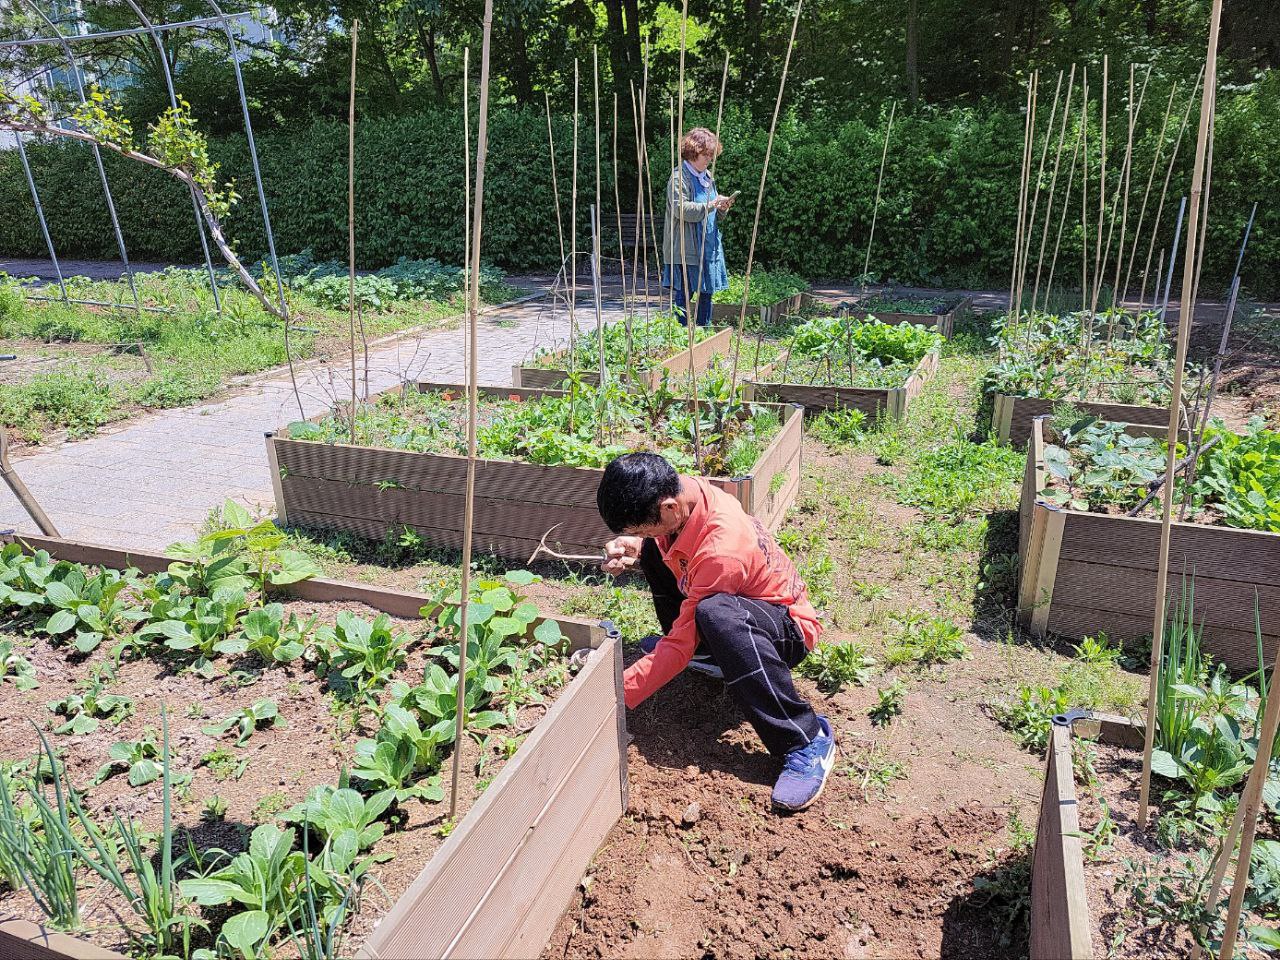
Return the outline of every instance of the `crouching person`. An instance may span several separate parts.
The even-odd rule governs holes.
[[[833,765],[835,748],[831,727],[796,691],[791,671],[812,648],[822,629],[795,567],[761,523],[744,511],[738,500],[703,479],[681,475],[660,455],[634,452],[617,458],[606,467],[596,498],[604,522],[618,537],[606,544],[603,570],[615,576],[638,564],[648,582],[663,635],[646,638],[641,644],[644,656],[624,672],[626,707],[634,708],[686,668],[721,679],[772,755],[781,759],[784,767],[771,795],[776,809],[799,812],[820,796]]]

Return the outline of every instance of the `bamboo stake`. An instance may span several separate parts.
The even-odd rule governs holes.
[[[349,96],[348,165],[348,237],[349,269],[349,337],[350,359],[350,386],[351,394],[349,423],[351,444],[356,445],[357,382],[356,367],[356,328],[354,186],[355,83],[359,20],[354,18],[351,27],[351,58]]]
[[[1272,680],[1272,695],[1268,700],[1264,726],[1243,799],[1238,808],[1244,811],[1243,828],[1225,929],[1219,952],[1219,960],[1231,960],[1234,956],[1244,897],[1248,887],[1251,864],[1251,855],[1256,832],[1261,795],[1268,776],[1273,746],[1280,714],[1280,704],[1272,705],[1280,697],[1274,686],[1278,674],[1273,667]],[[1280,655],[1276,663],[1280,667]]]
[[[891,109],[886,128],[881,160],[879,170],[873,209],[873,213],[864,260],[864,267],[861,278],[861,290],[865,293],[875,229],[877,221],[882,189],[882,185],[891,133],[896,107],[896,99],[891,104]]]
[[[650,319],[649,292],[648,285],[649,269],[646,216],[647,212],[645,195],[646,173],[645,145],[641,131],[642,119],[639,115],[640,106],[636,94],[634,82],[630,82],[630,89],[633,111],[633,131],[636,151],[637,171],[637,191],[636,204],[637,228],[633,246],[632,264],[633,276],[632,284],[634,292],[638,292],[640,285],[639,273],[643,271],[644,301],[644,310],[646,327]]]
[[[676,172],[679,161],[677,156],[676,139],[676,111],[675,100],[674,96],[669,96],[669,127],[670,169]],[[673,266],[671,272],[671,278],[672,282],[669,288],[668,299],[668,307],[674,318],[675,271]],[[678,226],[683,227],[683,216],[681,212]],[[670,198],[664,198],[668,203]],[[675,251],[673,246],[672,255]]]
[[[1060,165],[1066,130],[1068,124],[1076,70],[1076,66],[1073,62],[1070,71],[1067,90],[1051,178],[1051,184],[1047,202],[1041,241],[1037,259],[1037,264],[1030,312],[1035,313],[1042,269],[1053,208]],[[1064,217],[1067,203],[1064,199]]]
[[[1083,69],[1083,91],[1084,101],[1082,105],[1083,155],[1081,190],[1082,261],[1081,308],[1082,314],[1088,309],[1088,225],[1087,221],[1089,172],[1088,127],[1089,116],[1088,105],[1088,82],[1087,65]]]
[[[469,350],[468,393],[468,446],[462,545],[460,596],[460,625],[457,700],[449,818],[455,818],[461,770],[461,759],[467,717],[466,698],[466,658],[469,635],[469,592],[474,520],[475,484],[477,452],[478,362],[478,331],[481,237],[482,233],[485,166],[486,162],[490,55],[493,11],[493,0],[485,0],[482,47],[480,100],[476,150],[475,198],[470,230],[470,262],[467,286]]]
[[[1064,71],[1060,70],[1056,81],[1054,98],[1049,119],[1042,144],[1042,150],[1035,182],[1035,190],[1030,210],[1028,225],[1025,235],[1025,245],[1018,274],[1016,313],[1020,318],[1024,283],[1038,211],[1039,197],[1054,124],[1056,120],[1061,90],[1061,83]],[[1046,224],[1049,215],[1046,211]]]
[[[1046,297],[1044,307],[1047,313],[1049,308],[1055,270],[1061,241],[1069,209],[1069,204],[1076,166],[1080,153],[1084,130],[1083,121],[1076,141],[1063,200],[1063,207],[1052,256],[1050,269],[1046,283]]]
[[[574,108],[572,150],[570,246],[569,269],[570,284],[569,295],[569,323],[570,405],[569,416],[570,430],[574,429],[577,392],[577,373],[576,352],[578,336],[576,316],[577,268],[578,141],[579,119],[579,63],[575,56],[574,65]]]
[[[1205,903],[1206,911],[1214,911],[1218,904],[1225,875],[1236,847],[1236,843],[1247,815],[1247,798],[1256,786],[1259,795],[1266,780],[1271,752],[1270,747],[1263,749],[1263,744],[1272,744],[1280,727],[1280,697],[1275,695],[1275,684],[1280,678],[1280,648],[1273,666],[1266,708],[1259,728],[1258,749],[1241,799],[1238,803],[1232,823],[1214,860],[1213,877]],[[1204,954],[1199,942],[1207,935],[1207,924],[1201,924],[1191,955],[1191,960],[1198,960]],[[1257,807],[1253,818],[1256,823]],[[1247,864],[1249,859],[1242,859]],[[1242,858],[1245,852],[1242,847]]]
[[[797,0],[796,7],[771,121],[761,173],[744,281],[744,290],[740,308],[737,337],[735,341],[731,372],[730,397],[736,396],[741,345],[744,334],[746,312],[749,296],[750,282],[768,172],[777,123],[785,91],[790,62],[795,43],[795,39],[803,6],[803,0]]]
[[[1137,249],[1145,219],[1145,214],[1154,178],[1164,146],[1173,103],[1179,86],[1176,81],[1172,85],[1157,141],[1147,182],[1144,191],[1139,216],[1128,259],[1123,287],[1121,292],[1122,298],[1126,300]]]
[[[1113,310],[1120,301],[1120,278],[1124,247],[1127,234],[1127,222],[1132,165],[1134,132],[1137,119],[1141,112],[1151,72],[1151,65],[1148,66],[1136,106],[1133,102],[1134,74],[1134,65],[1131,63],[1129,83],[1129,112],[1126,151],[1122,177],[1123,185],[1123,195],[1120,234],[1113,282],[1112,303]],[[1114,226],[1114,207],[1111,225]],[[1110,248],[1110,234],[1108,240],[1108,253]]]
[[[622,287],[623,317],[626,339],[626,379],[631,380],[632,350],[632,331],[631,314],[628,308],[627,283],[627,268],[625,246],[623,242],[621,212],[618,155],[617,145],[619,120],[618,107],[618,97],[615,91],[613,99],[612,156],[612,175],[614,190],[616,226],[620,265],[620,279]]]
[[[598,352],[599,374],[599,388],[597,392],[597,436],[611,436],[608,425],[609,413],[606,398],[608,379],[605,348],[605,328],[602,308],[600,252],[601,248],[600,232],[602,203],[598,47],[593,44],[594,151],[595,165],[595,202],[591,209],[592,235],[592,278]]]
[[[1215,147],[1215,126],[1214,119],[1216,112],[1216,77],[1213,83],[1210,127],[1208,137],[1208,148],[1205,171],[1203,208],[1200,229],[1199,245],[1191,300],[1194,320],[1194,311],[1198,302],[1199,290],[1203,264],[1207,249],[1206,238],[1207,233],[1209,202],[1212,181]]]
[[[1156,593],[1143,761],[1138,812],[1138,826],[1145,830],[1148,814],[1152,753],[1155,729],[1155,702],[1162,656],[1166,617],[1165,605],[1170,548],[1174,466],[1181,410],[1182,386],[1190,327],[1192,288],[1197,226],[1201,210],[1201,196],[1214,100],[1212,91],[1216,84],[1216,63],[1222,0],[1213,0],[1211,15],[1199,129],[1192,179],[1186,250],[1184,254],[1182,300],[1167,433],[1167,450],[1160,544],[1155,589]]]
[[[1016,328],[1019,319],[1014,315],[1015,293],[1021,252],[1030,159],[1030,147],[1033,87],[1037,74],[1033,73],[1027,80],[1026,111],[1024,118],[1024,141],[1022,151],[1022,164],[1020,172],[1019,191],[1007,315]]]
[[[1169,252],[1167,272],[1164,279],[1164,290],[1161,308],[1159,317],[1161,325],[1165,325],[1170,294],[1173,272],[1177,253],[1181,238],[1183,221],[1186,208],[1186,197],[1182,197],[1180,204],[1175,229],[1175,236]],[[1157,289],[1157,297],[1160,291]]]
[[[695,464],[698,472],[702,472],[703,459],[696,369],[693,356],[696,332],[696,316],[693,312],[695,300],[689,285],[689,273],[686,246],[683,189],[684,177],[682,157],[673,157],[673,177],[672,184],[675,188],[675,201],[678,206],[681,273],[683,283],[684,317],[687,335],[690,405],[693,423]],[[672,150],[675,151],[676,131],[683,137],[684,130],[685,61],[688,8],[688,0],[683,0],[682,6],[679,81],[679,106],[678,121],[672,132]],[[705,282],[703,264],[698,262],[698,288]],[[673,299],[675,277],[673,272]]]
[[[1195,102],[1197,93],[1203,78],[1203,64],[1188,99],[1179,128],[1173,151],[1171,155],[1162,187],[1160,199],[1155,216],[1147,254],[1142,275],[1142,288],[1139,299],[1145,301],[1145,292],[1150,263],[1156,243],[1164,205],[1168,189],[1182,140],[1189,121],[1189,114]],[[1159,298],[1159,289],[1157,285],[1155,297]]]
[[[718,146],[721,132],[723,109],[729,62],[729,53],[726,51],[722,74],[722,81],[719,95],[715,131],[715,138]],[[705,261],[705,255],[708,232],[704,221],[699,253],[700,272]],[[710,174],[714,186],[716,166],[720,152],[718,148],[711,161],[710,168]],[[699,289],[699,300],[703,296],[703,291]],[[707,296],[713,296],[708,291]]]
[[[550,167],[553,191],[553,200],[555,208],[559,249],[562,266],[565,261],[565,251],[561,204],[559,196],[552,119],[549,101],[549,94],[544,90],[544,99],[546,110],[549,148]]]
[[[1106,154],[1109,58],[1104,53],[1101,101],[1101,124],[1099,154],[1100,163],[1098,210],[1098,218],[1095,242],[1094,278],[1087,321],[1088,325],[1087,340],[1092,341],[1092,331],[1101,284],[1103,222],[1105,218],[1106,174]]]

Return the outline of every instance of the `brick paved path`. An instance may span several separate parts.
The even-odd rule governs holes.
[[[231,395],[196,406],[154,413],[89,439],[14,458],[15,467],[64,537],[124,547],[160,549],[190,537],[212,509],[228,498],[269,509],[273,502],[263,434],[300,417],[287,374],[277,374],[245,384]],[[568,331],[563,305],[556,312],[547,298],[488,310],[481,320],[480,383],[509,385],[512,365]],[[457,327],[385,343],[371,351],[369,385],[372,393],[393,387],[407,377],[460,383],[463,373],[463,332]],[[334,398],[350,394],[349,379],[342,362],[331,365],[312,364],[298,370],[299,386],[307,418],[328,410]],[[6,486],[0,483],[0,529],[37,530]],[[579,294],[579,327],[594,328],[594,313],[588,299]],[[605,301],[605,322],[622,319],[619,300]]]

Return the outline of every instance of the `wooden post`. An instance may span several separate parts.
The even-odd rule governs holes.
[[[470,230],[471,242],[469,272],[467,282],[469,363],[468,378],[468,447],[461,562],[460,613],[457,702],[450,802],[450,819],[456,816],[462,752],[467,715],[465,686],[467,648],[469,636],[469,604],[470,570],[474,522],[475,483],[477,452],[478,360],[478,328],[480,273],[480,256],[483,214],[483,195],[486,157],[490,55],[493,9],[493,0],[486,0],[483,25],[480,98],[476,153],[475,198]]]
[[[873,208],[873,215],[869,231],[868,242],[864,259],[864,267],[861,278],[861,289],[865,291],[871,253],[881,196],[883,179],[891,133],[896,107],[896,101],[891,101],[891,109],[886,128],[881,160],[879,170]]]
[[[1076,68],[1074,62],[1071,68],[1059,135],[1055,153],[1055,160],[1051,177],[1051,184],[1047,202],[1041,242],[1037,259],[1037,266],[1030,312],[1035,313],[1040,285],[1041,274],[1053,207],[1060,164],[1067,126],[1069,120]],[[1064,217],[1069,196],[1064,201]],[[1057,100],[1055,95],[1055,109]]]
[[[349,100],[348,161],[348,241],[349,263],[349,338],[350,360],[350,401],[349,422],[350,444],[357,444],[356,431],[357,387],[356,382],[356,332],[355,254],[354,193],[354,178],[355,86],[359,20],[354,18],[351,27],[351,54]]]
[[[1214,103],[1212,91],[1216,84],[1216,63],[1222,0],[1213,0],[1196,153],[1193,169],[1186,252],[1184,256],[1182,299],[1167,434],[1167,448],[1160,544],[1155,587],[1155,603],[1143,763],[1140,782],[1138,825],[1145,830],[1148,813],[1152,754],[1155,728],[1155,704],[1162,658],[1166,616],[1165,604],[1171,539],[1171,522],[1174,470],[1180,421],[1182,388],[1192,309],[1191,301],[1196,248],[1196,237],[1210,126]]]
[[[4,427],[0,425],[0,474],[23,507],[44,535],[54,537],[60,536],[56,528],[25,484],[13,468],[9,458],[7,433]],[[278,471],[272,475],[278,479]]]
[[[1158,236],[1160,223],[1169,185],[1184,134],[1189,121],[1189,116],[1202,80],[1204,67],[1202,65],[1195,84],[1194,84],[1185,109],[1166,172],[1157,209],[1153,223],[1151,236],[1142,274],[1142,284],[1140,300],[1145,302],[1145,293],[1150,263]],[[1158,286],[1156,292],[1156,299],[1160,298]],[[1171,264],[1175,258],[1171,255],[1169,259]]]
[[[738,324],[738,336],[735,342],[731,373],[731,397],[736,390],[738,375],[741,341],[744,335],[746,310],[749,296],[750,279],[763,203],[768,171],[777,123],[783,98],[798,25],[803,7],[803,0],[798,0],[796,7],[787,49],[784,60],[774,111],[772,117],[761,174],[744,282],[744,289]]]

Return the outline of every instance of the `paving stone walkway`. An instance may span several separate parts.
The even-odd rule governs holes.
[[[199,405],[147,415],[88,439],[14,458],[15,467],[64,537],[123,547],[162,549],[171,543],[190,538],[211,510],[229,498],[270,510],[273,500],[263,434],[300,418],[288,373],[277,373],[244,384],[228,395]],[[481,384],[510,384],[512,366],[568,333],[564,305],[557,309],[545,298],[488,309],[481,319],[479,368]],[[406,378],[460,383],[464,372],[463,330],[455,327],[382,343],[370,352],[369,386],[371,393],[393,388]],[[340,361],[330,364],[310,364],[298,369],[299,393],[307,418],[327,411],[335,399],[350,395],[349,367]],[[0,484],[0,529],[37,530],[5,485]],[[594,312],[588,299],[579,296],[579,327],[594,329]],[[606,323],[622,318],[621,301],[612,297],[603,303]]]

